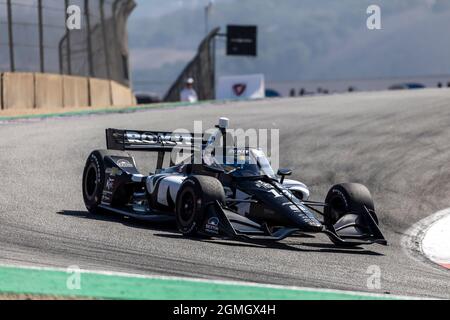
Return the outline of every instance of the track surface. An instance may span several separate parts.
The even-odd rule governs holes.
[[[207,278],[242,280],[268,283],[432,297],[450,298],[450,272],[411,256],[401,245],[402,235],[414,223],[439,210],[450,206],[450,90],[427,90],[427,91],[371,93],[268,101],[154,110],[129,114],[115,114],[0,125],[0,177],[0,263],[64,267],[75,265],[85,268],[145,274],[175,275]],[[295,169],[295,177],[310,185],[315,199],[322,200],[331,184],[350,181],[365,183],[372,191],[385,234],[391,243],[390,247],[372,246],[353,251],[337,249],[323,236],[313,239],[293,238],[271,247],[222,241],[200,241],[184,239],[170,226],[157,227],[114,216],[88,216],[84,209],[81,191],[81,175],[85,160],[91,150],[105,147],[104,129],[110,127],[163,130],[182,128],[192,129],[193,120],[204,120],[204,127],[212,127],[220,116],[229,116],[233,128],[279,128],[281,132],[281,165]],[[372,291],[367,288],[367,268],[375,264],[381,268],[381,289]],[[150,163],[144,155],[137,158],[146,170],[150,170]]]

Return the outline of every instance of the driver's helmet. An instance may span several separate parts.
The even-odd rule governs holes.
[[[244,154],[238,154],[235,156],[233,155],[225,157],[225,163],[222,165],[225,167],[238,168],[242,168],[250,162],[248,156]],[[222,159],[216,159],[221,162],[224,160]]]

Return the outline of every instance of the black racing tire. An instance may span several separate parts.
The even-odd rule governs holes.
[[[94,214],[102,213],[99,207],[101,203],[102,196],[105,183],[105,165],[104,160],[106,156],[125,156],[129,157],[129,155],[123,152],[118,151],[100,150],[96,150],[91,153],[86,162],[83,174],[82,188],[85,205],[89,213]]]
[[[375,208],[373,198],[367,187],[361,184],[351,183],[346,183],[333,186],[330,190],[326,198],[325,202],[327,205],[324,210],[325,225],[333,225],[344,215],[349,212],[358,213],[362,212],[365,208],[369,209],[371,215],[377,224],[379,223],[378,219],[375,213]]]
[[[224,189],[220,181],[215,178],[207,176],[191,176],[184,181],[178,193],[176,203],[176,221],[178,229],[183,235],[192,237],[198,235],[199,229],[203,223],[207,207],[212,202],[218,201],[223,204],[225,203],[225,194]]]

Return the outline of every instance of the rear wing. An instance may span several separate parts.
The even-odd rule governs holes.
[[[193,150],[196,146],[203,147],[203,137],[196,137],[190,133],[173,133],[165,132],[143,131],[132,130],[106,129],[106,135],[107,147],[109,150],[130,151],[164,152],[170,152],[176,148],[190,148]]]

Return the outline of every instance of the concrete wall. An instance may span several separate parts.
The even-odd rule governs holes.
[[[111,85],[112,103],[113,106],[130,106],[134,104],[135,104],[135,100],[134,96],[128,87],[122,85],[114,81],[111,81]]]
[[[104,80],[100,79],[90,78],[89,81],[89,87],[91,99],[91,105],[99,107],[104,107],[111,106],[112,104],[111,86],[109,80]]]
[[[54,109],[63,107],[63,77],[59,75],[53,74],[45,74],[35,73],[35,108],[40,109],[47,108]]]
[[[88,78],[71,76],[63,76],[63,93],[64,101],[63,108],[85,107],[90,105],[89,86],[89,82]]]
[[[56,74],[26,73],[2,73],[0,80],[0,92],[2,93],[0,101],[0,109],[52,109],[84,107],[102,108],[112,106],[130,106],[136,104],[135,98],[130,88],[109,80],[60,75]]]
[[[33,109],[35,105],[35,98],[34,77],[34,73],[4,73],[2,79],[2,84],[3,92],[2,101],[3,99],[2,108],[5,109]]]

